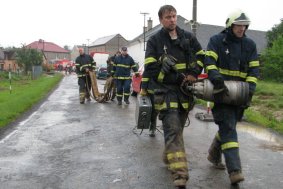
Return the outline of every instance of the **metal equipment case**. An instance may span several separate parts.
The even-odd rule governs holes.
[[[137,129],[149,129],[150,122],[151,118],[152,106],[150,98],[148,96],[144,96],[138,95],[137,97],[136,110],[135,115],[136,119]]]

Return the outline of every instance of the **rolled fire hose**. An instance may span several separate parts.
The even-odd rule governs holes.
[[[237,81],[224,81],[225,84],[228,89],[228,95],[224,95],[223,102],[223,103],[233,105],[244,105],[248,102],[249,98],[249,85],[247,82]],[[197,98],[208,101],[214,102],[213,88],[214,88],[213,84],[211,83],[209,79],[204,79],[197,82],[192,85],[186,87],[188,91],[194,94]]]

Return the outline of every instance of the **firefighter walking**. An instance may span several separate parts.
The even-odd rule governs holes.
[[[229,16],[226,22],[226,29],[220,33],[212,36],[208,44],[205,61],[205,66],[208,73],[208,77],[214,86],[214,106],[212,110],[215,123],[218,125],[219,129],[209,149],[209,154],[207,158],[215,167],[221,169],[225,168],[221,161],[222,152],[224,155],[225,161],[231,184],[235,184],[244,180],[242,172],[239,150],[239,146],[236,128],[237,121],[241,121],[244,110],[248,107],[255,90],[257,79],[259,75],[259,63],[257,53],[256,45],[250,38],[246,37],[245,33],[248,28],[250,21],[246,14],[241,11],[236,11]],[[243,81],[249,83],[249,101],[246,105],[242,106],[228,105],[223,102],[223,98],[227,94],[228,90],[224,83],[224,80]]]
[[[121,50],[121,55],[116,57],[115,56],[112,74],[113,75],[116,82],[117,93],[117,97],[118,105],[122,105],[122,100],[124,99],[125,104],[127,104],[131,103],[129,101],[131,80],[131,70],[133,70],[135,75],[139,77],[139,74],[135,63],[132,57],[128,54],[127,49],[127,47],[122,47]]]
[[[200,44],[194,35],[182,29],[177,26],[177,11],[172,5],[164,5],[159,10],[158,14],[160,23],[164,27],[148,39],[145,55],[145,69],[143,74],[144,78],[148,78],[149,82],[153,82],[154,102],[155,109],[159,112],[159,118],[162,122],[165,142],[165,147],[163,156],[163,160],[171,172],[174,185],[179,188],[186,188],[186,182],[189,180],[187,156],[185,150],[183,138],[183,131],[186,120],[187,120],[189,111],[193,108],[194,102],[194,97],[183,94],[180,87],[184,81],[192,83],[196,81],[197,76],[202,72],[203,68],[204,51],[202,49]],[[143,90],[147,90],[145,86]]]
[[[94,60],[90,55],[86,54],[85,53],[83,48],[79,48],[79,54],[80,54],[76,59],[75,63],[77,76],[78,78],[79,91],[79,95],[80,103],[83,104],[85,103],[85,99],[88,101],[90,101],[91,82],[91,79],[89,75],[89,71],[94,71],[95,69],[95,64]]]

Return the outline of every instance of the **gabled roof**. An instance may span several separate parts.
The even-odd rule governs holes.
[[[211,37],[216,34],[224,30],[225,29],[223,26],[219,26],[206,24],[202,24],[197,27],[197,38],[201,45],[203,49],[206,49],[210,38]],[[252,39],[253,39],[257,46],[257,50],[260,54],[267,46],[266,32],[262,31],[254,30],[247,29],[246,35]],[[190,32],[192,32],[191,27],[187,20],[181,16],[179,14],[177,20],[177,25],[181,28],[186,30]],[[149,40],[147,39],[161,29],[162,26],[159,24],[147,32],[146,33],[146,41]],[[143,39],[143,34],[140,34],[139,36],[133,39],[133,40],[129,42],[132,43],[140,39]]]
[[[39,49],[45,52],[54,52],[65,53],[69,53],[69,51],[51,42],[47,42],[43,40],[38,40],[40,41],[35,41],[25,47],[28,47],[26,48]]]
[[[120,34],[115,34],[113,35],[107,36],[96,39],[94,42],[89,45],[90,46],[95,46],[104,45],[105,44],[116,36]]]

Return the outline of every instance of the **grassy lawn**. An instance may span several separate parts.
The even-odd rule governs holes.
[[[15,120],[24,112],[28,110],[35,104],[48,95],[48,94],[61,80],[63,76],[62,74],[46,75],[42,75],[39,79],[33,80],[13,75],[11,84],[12,88],[10,92],[10,83],[7,74],[1,73],[0,78],[0,128]]]
[[[280,133],[281,134],[283,134],[283,83],[279,83],[264,81],[259,81],[256,90],[255,94],[252,100],[251,106],[245,113],[246,116],[248,121],[267,127],[272,129]]]

